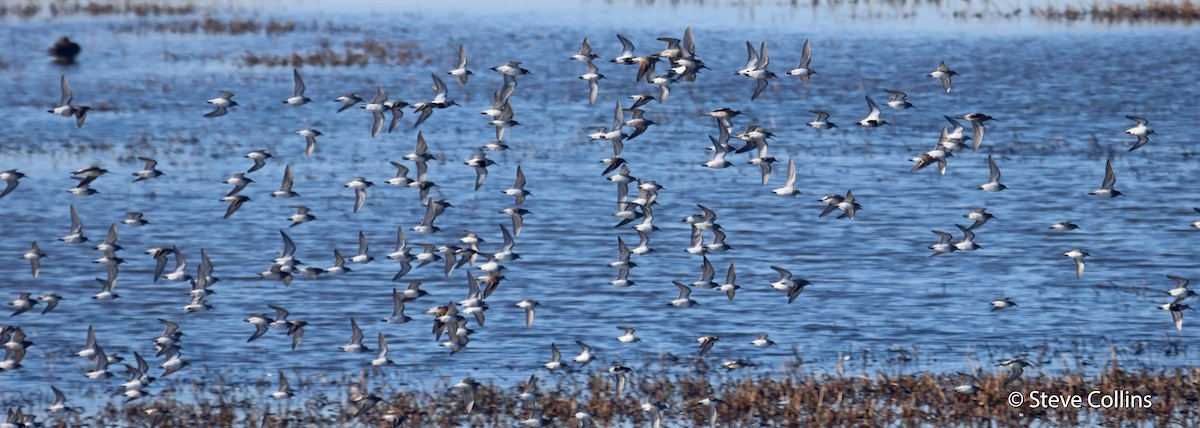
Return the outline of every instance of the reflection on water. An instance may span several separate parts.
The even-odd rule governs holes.
[[[767,372],[795,353],[815,372],[834,372],[839,355],[866,355],[853,370],[958,371],[967,360],[1039,355],[1045,372],[1061,364],[1102,364],[1114,346],[1151,368],[1187,366],[1194,328],[1176,332],[1167,313],[1156,309],[1171,284],[1165,274],[1188,276],[1194,250],[1189,178],[1196,175],[1191,106],[1176,88],[1189,88],[1200,37],[1173,28],[1005,35],[989,31],[950,32],[929,21],[959,29],[976,26],[942,18],[951,5],[919,5],[921,19],[888,21],[890,30],[869,29],[854,17],[877,6],[840,6],[856,12],[825,12],[827,7],[754,2],[733,9],[701,3],[586,2],[540,9],[527,16],[483,2],[476,11],[418,9],[373,16],[364,13],[384,5],[316,13],[260,11],[264,18],[301,24],[289,32],[171,31],[172,23],[197,17],[77,18],[74,38],[85,48],[78,65],[63,70],[39,55],[62,29],[55,20],[10,21],[0,32],[11,48],[1,55],[5,80],[1,169],[19,168],[30,177],[0,203],[6,221],[0,242],[0,295],[56,292],[66,298],[54,312],[13,317],[35,343],[21,371],[0,373],[3,400],[52,385],[102,392],[114,386],[80,377],[89,364],[69,355],[81,349],[88,324],[109,353],[148,354],[162,317],[181,324],[189,368],[169,378],[181,383],[206,370],[227,370],[233,382],[257,380],[282,368],[307,374],[347,372],[363,368],[369,358],[341,352],[353,317],[370,338],[387,333],[398,381],[428,386],[443,377],[521,378],[548,360],[550,342],[573,354],[573,340],[590,342],[605,365],[651,363],[666,355],[695,354],[700,335],[721,336],[710,359],[752,358]],[[467,297],[463,270],[444,278],[439,262],[410,272],[432,295],[408,305],[414,323],[387,326],[375,321],[390,314],[395,264],[383,258],[395,243],[396,227],[414,227],[425,213],[416,192],[383,184],[417,140],[410,116],[393,132],[369,139],[369,115],[357,108],[338,114],[335,97],[354,91],[368,99],[377,84],[409,103],[429,98],[430,74],[450,69],[458,44],[465,44],[475,75],[466,86],[450,81],[450,96],[464,106],[440,110],[421,128],[437,160],[429,164],[434,196],[454,203],[438,223],[441,235],[408,234],[409,246],[452,244],[466,229],[484,236],[486,252],[498,248],[512,198],[504,195],[519,164],[528,178],[530,214],[490,310],[465,351],[452,356],[431,337],[425,309]],[[636,243],[634,231],[613,228],[614,186],[600,175],[609,145],[587,141],[588,126],[610,124],[613,103],[658,88],[634,81],[634,69],[601,61],[601,94],[595,106],[587,106],[583,64],[566,61],[585,36],[604,60],[618,54],[617,31],[631,38],[640,54],[662,49],[655,37],[677,37],[692,24],[700,55],[709,66],[694,84],[676,83],[667,102],[644,106],[655,126],[624,148],[634,176],[662,183],[650,256],[637,257],[632,289],[611,288],[617,237]],[[765,188],[744,155],[730,156],[735,167],[717,171],[701,168],[714,126],[702,113],[721,107],[740,109],[736,127],[760,124],[774,132],[770,154],[796,160],[800,196],[792,200],[768,193],[784,180],[781,166]],[[709,256],[720,277],[733,261],[743,289],[732,303],[715,291],[695,290],[699,308],[666,308],[676,293],[672,280],[690,283],[699,277],[701,258],[688,254],[689,228],[678,219],[694,213],[697,203],[715,210],[734,250]],[[341,277],[283,285],[254,279],[283,246],[278,235],[297,204],[307,205],[318,220],[287,230],[309,265],[331,267],[335,248],[352,255],[362,230],[377,260]],[[511,60],[530,69],[511,100],[520,124],[505,139],[514,150],[488,155],[497,162],[480,191],[472,191],[476,173],[461,162],[494,136],[483,115],[502,79],[486,68]],[[93,241],[128,211],[145,211],[148,226],[119,229],[123,254],[117,302],[91,301],[103,272],[91,248],[58,242],[70,224],[68,204],[75,204]],[[994,115],[980,153],[959,152],[944,178],[928,170],[911,174],[906,159],[930,149],[946,116],[979,111]],[[140,250],[177,244],[193,264],[206,249],[220,278],[208,312],[187,314],[184,283],[151,280],[154,261]],[[811,39],[817,76],[807,85],[782,75],[752,104],[753,81],[731,73],[744,64],[745,41],[767,41],[777,74],[794,66],[805,38]],[[250,60],[254,57],[290,58],[313,52],[370,52],[379,54],[350,66],[302,66],[312,104],[296,109],[279,104],[293,86],[288,67]],[[981,251],[928,258],[935,230],[956,231],[970,209],[981,205],[998,217],[977,230]],[[254,329],[242,318],[280,304],[309,325],[298,351],[280,330],[245,344]],[[243,155],[264,147],[275,155],[242,193],[253,199],[224,221],[225,178],[252,165]],[[43,112],[58,99],[58,73],[70,75],[76,101],[98,107],[82,129]],[[865,130],[852,124],[866,115],[865,94],[884,101],[884,89],[904,90],[916,109],[882,111],[892,126]],[[851,190],[865,208],[851,221],[820,218],[820,196]],[[70,170],[100,164],[113,172],[92,184],[101,193],[85,198],[70,196]],[[771,265],[783,266],[814,284],[793,304],[767,285],[778,278]],[[1147,116],[1157,131],[1150,144],[1130,154],[1127,115]],[[1125,199],[1098,200],[1085,194],[1099,187],[1106,159],[1112,158]],[[986,155],[995,156],[1009,190],[991,195],[974,189],[987,180]],[[241,106],[222,118],[204,119],[208,99],[231,90]],[[130,183],[140,156],[155,157],[166,176],[141,183]],[[374,182],[361,213],[352,213],[354,192],[341,186],[357,175]],[[927,74],[943,59],[960,73],[949,95]],[[33,280],[21,255],[35,239],[46,253],[40,278]],[[298,200],[272,199],[287,164],[292,168]],[[808,127],[812,110],[827,110],[841,127],[820,133]],[[1082,281],[1063,252],[1086,247],[1092,255]],[[325,133],[311,159],[295,131],[309,127]],[[541,301],[532,329],[515,303],[528,297]],[[635,326],[643,342],[629,347],[614,340],[623,325]],[[756,333],[769,333],[779,346],[762,350],[747,345]],[[992,313],[988,302],[1005,296],[1020,307]],[[1067,219],[1083,229],[1057,234],[1047,226]],[[1153,79],[1132,74],[1154,69]]]

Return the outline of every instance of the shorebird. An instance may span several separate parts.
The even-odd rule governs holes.
[[[953,388],[956,393],[967,394],[973,394],[983,390],[976,384],[977,380],[975,376],[961,372],[956,373],[962,378],[963,382],[957,385]]]
[[[998,192],[1008,188],[1004,184],[1000,183],[1001,173],[999,168],[990,154],[988,157],[989,174],[987,182],[977,187],[988,192]]]
[[[73,97],[71,88],[64,73],[60,78],[61,96],[59,105],[49,110],[47,112],[67,118],[74,117],[76,121],[77,127],[81,128],[86,118],[87,112],[91,110],[91,107],[71,104]]]
[[[968,251],[972,251],[984,248],[975,242],[975,234],[973,230],[958,224],[954,225],[963,233],[963,237],[957,242],[953,243],[953,245],[957,251],[967,252]]]
[[[383,127],[384,113],[390,109],[384,105],[388,98],[386,93],[381,86],[377,86],[377,92],[374,98],[366,104],[359,107],[366,110],[372,114],[372,121],[370,133],[372,138],[376,137]]]
[[[447,74],[455,77],[464,85],[468,82],[469,76],[474,74],[466,68],[468,60],[464,45],[460,45],[458,51],[457,61],[454,69],[447,71]]]
[[[277,198],[291,198],[301,196],[292,190],[293,184],[293,176],[290,168],[290,164],[285,166],[285,170],[279,190],[271,193],[271,196]]]
[[[965,120],[966,120],[972,124],[973,129],[971,138],[973,142],[972,150],[978,150],[981,144],[985,131],[984,122],[994,120],[994,118],[982,113],[971,113],[960,117]]]
[[[954,156],[952,151],[942,147],[940,141],[937,147],[923,154],[909,159],[911,161],[916,163],[910,171],[916,172],[930,165],[936,164],[938,170],[941,175],[945,175],[947,164],[947,158]]]
[[[46,305],[41,312],[42,316],[52,310],[58,305],[59,301],[63,300],[63,297],[56,294],[51,293],[40,296],[38,300],[46,303]]]
[[[36,241],[32,241],[29,251],[22,255],[22,259],[29,261],[32,276],[36,279],[39,275],[41,266],[40,259],[45,258],[46,254],[41,251]]]
[[[773,190],[771,192],[777,195],[794,197],[802,193],[795,188],[796,176],[796,172],[793,159],[789,157],[787,173],[787,177],[783,186]]]
[[[507,61],[505,64],[491,68],[491,70],[501,73],[504,77],[505,84],[516,84],[516,77],[522,75],[531,74],[529,71],[519,66],[522,63],[515,61]]]
[[[1019,378],[1023,373],[1023,368],[1033,366],[1027,360],[1019,358],[1009,359],[1001,362],[997,365],[1009,367],[1010,371],[1010,374],[1002,386],[1006,387],[1011,383]]]
[[[374,185],[375,184],[360,177],[355,177],[352,181],[343,185],[343,187],[350,188],[355,191],[355,202],[353,212],[357,213],[361,208],[365,202],[366,196],[366,189]]]
[[[609,373],[613,374],[614,378],[614,396],[621,396],[628,382],[628,376],[632,373],[632,369],[628,367],[618,365],[614,365],[608,369]]]
[[[803,82],[807,83],[812,75],[818,74],[810,65],[812,59],[810,41],[806,39],[802,48],[802,53],[797,67],[789,71],[788,75],[800,77]]]
[[[634,334],[635,328],[618,326],[617,329],[622,330],[624,333],[620,336],[616,337],[618,341],[624,343],[634,343],[639,342],[642,340]]]
[[[294,133],[305,138],[306,144],[305,153],[307,157],[311,157],[315,150],[316,146],[316,137],[324,135],[319,131],[311,128],[307,128]]]
[[[561,355],[559,350],[556,344],[552,343],[551,346],[551,354],[552,352],[551,360],[542,366],[552,371],[560,369],[567,369],[570,367],[561,361]]]
[[[666,304],[669,306],[684,308],[699,305],[699,303],[689,297],[692,290],[686,285],[677,281],[673,281],[673,284],[680,290],[677,298]]]
[[[768,338],[768,334],[757,334],[756,339],[749,342],[754,346],[762,348],[774,346],[776,343]]]
[[[293,72],[294,86],[292,96],[282,101],[282,103],[297,107],[298,107],[313,101],[304,95],[305,85],[297,69],[293,67]]]
[[[810,110],[810,113],[816,114],[817,118],[813,121],[807,123],[807,125],[819,130],[825,130],[838,127],[833,122],[829,121],[830,114],[826,112],[822,111]]]
[[[204,115],[207,118],[219,117],[227,114],[229,108],[238,106],[238,103],[232,100],[234,94],[228,91],[224,91],[216,98],[205,101],[214,106],[214,110]]]
[[[1106,166],[1105,173],[1101,188],[1088,193],[1101,198],[1115,198],[1124,194],[1114,188],[1116,181],[1115,173],[1112,166],[1111,159],[1106,161]]]
[[[914,107],[912,104],[907,101],[907,94],[904,92],[896,90],[885,89],[885,92],[891,93],[891,98],[885,105],[894,109],[902,110]]]
[[[19,184],[19,180],[27,176],[16,169],[11,169],[0,172],[0,181],[4,181],[6,184],[5,188],[1,194],[0,192],[0,199],[12,192]]]
[[[351,318],[351,334],[349,343],[340,347],[341,350],[348,353],[356,353],[371,352],[363,343],[364,336],[359,326],[356,322],[354,318]]]
[[[143,169],[133,173],[133,176],[138,177],[133,181],[135,182],[152,179],[166,174],[156,169],[157,161],[151,158],[145,157],[138,157],[138,159],[144,162],[144,166]]]
[[[55,398],[51,406],[45,409],[47,412],[54,413],[62,412],[69,413],[80,412],[79,408],[70,407],[66,404],[67,399],[62,391],[52,384],[51,389],[55,397]]]
[[[9,305],[17,309],[9,316],[16,316],[31,310],[36,305],[40,303],[40,301],[29,297],[33,293],[27,292],[20,292],[15,300],[9,303]]]
[[[943,60],[936,69],[927,76],[935,78],[940,80],[945,92],[949,93],[951,89],[951,77],[959,74],[949,68]]]
[[[254,161],[254,165],[245,173],[252,173],[260,169],[265,166],[265,160],[274,157],[265,149],[261,149],[252,151],[243,157],[245,157]],[[226,183],[236,185],[236,183],[230,183],[227,179]],[[252,182],[252,180],[247,180],[247,182]],[[231,194],[236,193],[236,192],[231,192]],[[238,175],[234,176],[238,178]]]
[[[1079,249],[1073,249],[1064,253],[1063,255],[1070,258],[1074,261],[1077,279],[1081,279],[1085,266],[1085,257],[1091,256],[1090,255],[1087,250]]]
[[[933,257],[958,250],[957,247],[951,243],[953,236],[946,232],[935,230],[931,231],[939,236],[939,240],[937,243],[927,247],[935,252],[929,256]]]
[[[1165,293],[1174,298],[1173,303],[1180,303],[1188,298],[1197,294],[1195,291],[1188,288],[1189,280],[1175,275],[1167,275],[1168,278],[1173,280],[1176,282],[1176,286]]]
[[[292,392],[292,388],[288,386],[288,382],[287,377],[283,375],[283,370],[279,370],[279,388],[270,394],[272,398],[280,399],[291,398],[297,395]]]
[[[589,89],[589,97],[588,95],[589,105],[593,105],[598,95],[599,87],[599,79],[605,78],[605,76],[599,73],[598,67],[594,63],[589,60],[587,63],[588,67],[588,71],[584,74],[579,76],[579,79],[583,80],[588,83]]]
[[[532,194],[524,189],[526,181],[521,165],[517,166],[516,176],[513,187],[502,191],[506,195],[514,197],[517,205],[522,205],[526,198]]]
[[[1007,297],[1005,297],[1000,299],[992,301],[991,304],[992,308],[991,311],[993,312],[1013,307],[1017,307],[1018,305]]]
[[[967,229],[975,229],[985,224],[989,220],[996,217],[992,214],[985,211],[988,209],[984,207],[974,209],[970,212],[962,216],[975,222]]]
[[[303,223],[318,219],[313,215],[309,214],[309,208],[305,206],[294,206],[298,211],[287,219],[293,222],[289,227],[294,227]]]
[[[719,337],[710,335],[706,335],[701,337],[695,340],[700,344],[700,351],[698,355],[701,356],[705,355],[714,346],[717,341],[719,341]]]
[[[420,102],[412,104],[413,108],[419,115],[413,126],[414,130],[426,121],[432,114],[435,109],[444,109],[458,104],[448,98],[448,87],[437,75],[431,74],[431,78],[434,84],[432,88],[435,94],[434,98],[427,102]],[[511,121],[511,107],[506,122],[511,122],[508,126],[516,125],[516,121]],[[502,136],[502,129],[497,129],[497,135]]]
[[[867,95],[866,99],[869,110],[869,114],[857,123],[861,126],[868,127],[877,127],[883,125],[891,125],[887,121],[880,118],[880,110],[877,104]]]
[[[788,304],[793,303],[796,298],[801,294],[805,287],[810,286],[810,282],[804,279],[793,279],[792,273],[788,270],[778,266],[769,266],[774,270],[781,275],[777,281],[770,284],[771,287],[777,290],[788,292]]]
[[[610,62],[629,65],[634,63],[634,45],[624,36],[618,33],[616,36],[622,45],[622,50],[618,56],[610,59]]]
[[[594,54],[587,37],[585,37],[582,42],[581,48],[578,53],[568,58],[570,60],[585,62],[589,62],[600,57],[598,55]]]
[[[1154,130],[1148,127],[1148,121],[1144,118],[1136,116],[1126,115],[1127,118],[1136,122],[1136,126],[1133,127],[1124,131],[1126,133],[1137,137],[1138,141],[1129,149],[1130,152],[1145,145],[1149,142],[1148,136],[1155,133]]]
[[[534,318],[534,311],[537,306],[540,306],[540,303],[534,300],[528,299],[524,299],[516,304],[515,306],[524,309],[525,313],[525,323],[527,328],[531,328]]]
[[[1160,309],[1169,311],[1171,313],[1174,325],[1178,331],[1182,331],[1183,318],[1182,317],[1182,311],[1192,309],[1190,306],[1178,303],[1169,303],[1159,306]]]
[[[339,113],[352,107],[355,106],[364,101],[364,100],[355,93],[350,93],[338,97],[333,101],[344,103],[336,112]]]
[[[396,365],[393,361],[387,358],[388,349],[387,345],[386,338],[383,332],[380,332],[377,339],[378,347],[376,358],[371,361],[370,364],[375,367],[382,366],[387,366]]]
[[[57,239],[66,243],[73,244],[83,243],[88,241],[83,231],[83,225],[79,215],[73,204],[70,205],[71,225],[68,234]]]
[[[1069,221],[1064,221],[1062,222],[1056,223],[1048,227],[1056,231],[1067,231],[1080,229],[1079,226]]]
[[[223,218],[228,218],[239,209],[245,202],[250,200],[250,197],[243,195],[231,195],[222,197],[221,201],[231,203],[227,208]]]
[[[756,85],[751,98],[752,101],[756,100],[766,89],[770,79],[776,77],[774,73],[766,69],[769,64],[769,57],[765,45],[765,41],[762,41],[760,48],[759,53],[755,53],[752,45],[747,41],[748,58],[746,67],[736,73],[755,79]]]

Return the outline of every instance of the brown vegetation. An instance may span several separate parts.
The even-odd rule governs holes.
[[[1136,372],[1125,371],[1115,364],[1094,376],[1070,373],[1054,374],[1028,369],[1022,378],[1005,388],[1008,372],[1002,367],[981,375],[976,383],[981,392],[968,395],[952,389],[963,382],[958,374],[877,374],[873,376],[842,377],[791,372],[724,375],[633,373],[626,393],[614,397],[612,376],[599,370],[583,375],[538,373],[541,383],[540,396],[529,404],[517,399],[521,385],[500,386],[487,382],[476,389],[474,411],[466,415],[464,393],[443,383],[426,390],[396,390],[394,384],[374,392],[386,400],[363,416],[374,426],[387,426],[386,418],[405,419],[404,426],[511,426],[529,417],[536,408],[557,426],[579,426],[574,414],[586,410],[600,426],[644,425],[649,418],[641,409],[641,403],[658,402],[664,409],[664,420],[676,426],[706,426],[706,408],[696,402],[709,396],[724,400],[717,408],[719,422],[739,426],[839,426],[932,425],[936,426],[1023,425],[1175,425],[1200,419],[1200,369]],[[346,398],[351,389],[368,390],[367,385],[384,383],[365,371],[337,381],[326,379],[293,381],[293,386],[304,397],[281,402],[267,397],[274,386],[264,382],[236,387],[193,384],[120,406],[115,405],[66,420],[48,419],[47,427],[84,422],[131,423],[145,419],[144,410],[151,408],[170,409],[163,426],[189,426],[199,419],[216,426],[257,426],[265,412],[275,425],[284,423],[302,426],[341,426],[353,405]],[[1026,397],[1032,391],[1087,396],[1090,391],[1123,391],[1152,397],[1150,408],[1134,407],[1098,409],[1088,408],[1045,409],[1008,405],[1008,395],[1016,390]],[[200,397],[198,401],[182,400],[183,395]],[[322,390],[338,392],[328,397]]]
[[[413,42],[397,42],[373,40],[368,39],[360,42],[347,42],[339,49],[325,45],[314,51],[277,54],[262,52],[247,51],[242,58],[245,65],[274,67],[283,66],[291,67],[310,66],[328,67],[349,66],[365,66],[369,64],[380,64],[406,66],[416,64],[431,64],[431,59]]]

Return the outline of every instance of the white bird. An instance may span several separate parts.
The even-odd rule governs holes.
[[[600,57],[598,55],[594,54],[592,48],[589,43],[587,38],[585,37],[582,42],[582,44],[578,54],[573,55],[567,59],[571,60],[585,62],[590,62],[595,59]]]
[[[238,105],[239,104],[231,99],[234,95],[232,92],[224,91],[216,98],[207,100],[207,103],[212,104],[215,109],[211,112],[204,115],[204,117],[209,118],[218,117],[227,114],[227,110]]]
[[[47,111],[50,113],[67,118],[75,117],[77,126],[81,128],[86,118],[86,113],[92,109],[90,107],[71,104],[73,97],[72,91],[65,74],[60,77],[61,96],[59,105]]]
[[[594,104],[598,95],[599,87],[598,80],[606,77],[601,74],[599,74],[597,66],[592,62],[588,61],[588,72],[579,76],[579,79],[583,80],[589,84],[589,94],[588,99],[590,105]]]
[[[524,299],[516,304],[515,306],[524,309],[525,313],[525,323],[527,328],[531,328],[534,318],[534,311],[536,307],[541,305],[538,301],[529,299]]]
[[[807,83],[812,75],[818,74],[815,70],[811,68],[810,64],[812,59],[811,52],[810,41],[806,39],[802,48],[802,53],[797,67],[789,71],[788,74],[792,76],[799,76],[803,82]]]
[[[371,137],[376,137],[383,127],[384,113],[391,109],[384,105],[388,98],[386,93],[381,86],[377,86],[377,94],[370,102],[359,107],[368,111],[372,114]]]
[[[1115,198],[1124,194],[1114,188],[1116,181],[1115,173],[1112,166],[1111,159],[1106,161],[1106,168],[1104,178],[1100,189],[1088,193],[1102,198]]]
[[[30,264],[31,273],[34,278],[38,278],[40,271],[40,259],[44,258],[47,255],[41,251],[36,241],[32,241],[29,251],[22,255],[22,259],[28,260]]]
[[[774,346],[776,343],[768,338],[768,334],[757,334],[756,339],[750,342],[754,346],[762,348]]]
[[[374,367],[395,365],[395,363],[387,358],[388,349],[387,345],[386,338],[383,332],[379,332],[378,335],[378,349],[376,358],[369,363]]]
[[[27,176],[16,169],[11,169],[0,172],[0,181],[4,181],[6,184],[5,188],[1,194],[0,192],[0,199],[12,192],[19,184],[19,180]]]
[[[575,362],[580,363],[580,367],[586,366],[590,362],[595,360],[595,355],[591,353],[591,347],[582,341],[576,340],[575,342],[580,348],[580,354],[571,360]]]
[[[271,397],[278,399],[285,399],[293,397],[295,395],[290,387],[287,379],[282,370],[278,370],[279,386],[277,390],[271,394]]]
[[[559,350],[556,344],[552,343],[551,348],[552,355],[551,360],[543,365],[546,368],[552,371],[560,369],[567,369],[570,367],[561,361],[561,355]]]
[[[796,172],[793,159],[789,157],[787,173],[787,179],[782,187],[772,190],[772,193],[777,195],[794,197],[802,193],[795,188],[796,176]]]
[[[157,161],[147,157],[138,157],[136,158],[144,162],[144,166],[143,169],[133,173],[133,176],[138,177],[133,181],[136,182],[150,179],[165,175],[164,173],[156,169]]]
[[[1148,136],[1155,133],[1154,130],[1148,127],[1148,121],[1144,118],[1136,116],[1127,115],[1126,118],[1136,121],[1136,126],[1133,127],[1124,131],[1126,133],[1137,137],[1138,141],[1128,150],[1131,151],[1141,147],[1149,142]]]
[[[677,281],[673,281],[673,284],[680,290],[677,298],[666,304],[669,306],[684,308],[699,305],[699,303],[689,297],[692,290],[686,285]]]
[[[987,159],[988,160],[989,172],[988,182],[981,185],[977,188],[990,192],[999,192],[1008,188],[1004,184],[1000,183],[1001,173],[999,168],[990,154]]]
[[[1085,266],[1085,258],[1090,255],[1087,250],[1079,249],[1073,249],[1063,254],[1063,255],[1072,259],[1075,264],[1077,279],[1081,279]]]
[[[869,114],[863,119],[858,122],[859,125],[866,127],[877,127],[885,124],[890,125],[886,120],[882,120],[880,117],[881,112],[877,104],[867,95],[866,99],[869,109]]]
[[[353,212],[357,213],[361,208],[365,202],[366,196],[366,189],[374,185],[375,184],[360,177],[355,177],[352,181],[343,185],[343,187],[354,189],[355,193],[355,202]]]
[[[304,97],[305,85],[297,69],[293,67],[294,88],[292,94],[292,96],[282,101],[282,103],[298,107],[313,101],[305,96]]]
[[[461,84],[466,84],[470,75],[474,74],[466,68],[468,60],[464,45],[460,45],[458,51],[458,56],[455,68],[448,71],[447,74],[455,77],[459,80]]]
[[[516,176],[513,187],[502,191],[506,195],[514,197],[517,205],[522,205],[526,197],[531,196],[531,193],[524,189],[526,182],[525,176],[523,173],[521,165],[517,166]]]
[[[311,128],[307,128],[294,133],[305,138],[306,140],[306,144],[305,153],[307,157],[311,157],[315,150],[316,146],[316,137],[324,135],[321,132]]]
[[[934,72],[932,72],[927,76],[939,79],[946,93],[949,93],[951,89],[951,77],[958,74],[949,68],[943,60]]]

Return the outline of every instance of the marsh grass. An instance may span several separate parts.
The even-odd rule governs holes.
[[[270,36],[278,36],[294,32],[303,27],[293,20],[287,20],[239,18],[222,19],[207,15],[200,18],[182,21],[152,23],[148,29],[155,32],[184,34],[227,35],[262,34]],[[120,29],[127,31],[134,31],[133,26]],[[319,31],[315,28],[307,28],[306,31]]]
[[[275,53],[248,51],[240,58],[246,66],[289,67],[311,66],[326,67],[365,66],[372,64],[407,66],[416,64],[429,65],[433,61],[415,42],[366,39],[361,41],[346,42],[338,49],[325,42],[319,49],[311,51],[284,53]]]
[[[196,3],[190,0],[48,0],[11,0],[0,2],[0,17],[17,17],[23,19],[30,19],[45,13],[52,17],[130,15],[141,17],[158,16],[191,15],[201,11]]]
[[[1169,0],[1148,0],[1142,3],[1119,3],[1113,2],[1101,4],[1097,3],[1090,6],[1072,6],[1033,8],[1032,12],[1034,16],[1044,19],[1074,21],[1086,19],[1099,22],[1112,23],[1172,23],[1176,22],[1191,23],[1200,19],[1200,8],[1190,0],[1175,1]]]
[[[106,424],[144,424],[146,408],[169,409],[161,427],[194,426],[201,420],[205,426],[256,426],[265,415],[272,426],[345,426],[358,424],[347,420],[352,391],[372,391],[386,400],[361,417],[368,426],[387,426],[394,420],[404,420],[403,426],[513,426],[539,411],[556,426],[580,426],[575,412],[587,411],[599,426],[637,426],[650,421],[640,408],[643,403],[657,403],[664,408],[664,420],[674,426],[707,426],[706,408],[696,403],[705,397],[719,397],[724,401],[717,409],[719,423],[740,426],[850,426],[1109,425],[1185,425],[1200,418],[1200,368],[1153,371],[1126,371],[1115,361],[1094,375],[1027,369],[1025,375],[1006,388],[1007,370],[1001,367],[984,368],[976,384],[982,390],[974,394],[955,393],[953,387],[963,382],[957,373],[876,374],[848,376],[806,374],[798,363],[776,372],[697,373],[675,374],[635,369],[625,393],[616,397],[611,376],[599,367],[587,373],[551,374],[539,370],[540,396],[528,403],[518,399],[523,381],[508,385],[485,382],[476,389],[474,410],[467,415],[464,393],[449,386],[454,382],[448,379],[432,386],[397,389],[376,372],[364,371],[333,379],[321,375],[293,382],[302,395],[284,402],[266,397],[275,386],[263,381],[237,386],[191,383],[160,391],[154,396],[122,405],[113,404],[67,418],[45,420],[48,427]],[[1027,397],[1034,390],[1048,393],[1086,396],[1093,391],[1108,393],[1119,391],[1152,396],[1151,407],[1043,409],[1008,405],[1008,394],[1017,390]]]

